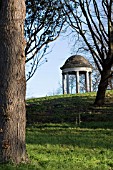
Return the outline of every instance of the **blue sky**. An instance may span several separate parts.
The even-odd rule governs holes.
[[[43,97],[51,94],[55,92],[59,87],[59,82],[62,83],[62,77],[60,68],[64,63],[67,58],[71,56],[71,50],[70,46],[68,42],[68,38],[65,38],[59,37],[56,41],[51,44],[49,49],[50,51],[53,46],[52,52],[51,52],[46,56],[48,60],[49,61],[39,67],[37,71],[33,77],[27,82],[27,87],[26,98],[39,97]]]

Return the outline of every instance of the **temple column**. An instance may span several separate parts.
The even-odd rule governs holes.
[[[79,76],[79,71],[77,71],[76,74],[76,93],[79,93],[80,91]]]
[[[68,95],[69,93],[69,74],[67,72],[66,77],[66,91]]]
[[[63,94],[65,94],[65,74],[62,74],[62,84]]]
[[[89,75],[89,80],[90,92],[92,92],[93,91],[92,86],[92,72],[90,72]]]
[[[89,92],[89,73],[90,72],[86,71],[85,80],[86,78],[85,82],[86,80],[86,92]]]

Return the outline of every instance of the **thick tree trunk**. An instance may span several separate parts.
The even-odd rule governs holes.
[[[26,160],[25,134],[26,118],[25,111],[26,113],[25,104],[25,93],[26,89],[25,76],[25,60],[24,49],[25,45],[24,40],[24,30],[25,8],[25,4],[24,0],[2,0],[0,11],[0,162],[3,162],[12,161],[15,163],[19,163]]]
[[[105,95],[107,88],[108,84],[108,80],[110,76],[111,72],[111,69],[105,69],[102,71],[100,83],[99,84],[97,93],[96,98],[94,104],[100,106],[104,104],[105,99]]]

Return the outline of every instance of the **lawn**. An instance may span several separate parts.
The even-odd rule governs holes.
[[[80,128],[73,125],[63,124],[47,124],[43,125],[38,125],[34,127],[29,127],[27,130],[27,144],[28,152],[32,162],[36,169],[59,170],[57,169],[64,170],[69,170],[73,169],[78,170],[108,170],[113,168],[113,129],[91,128]]]
[[[89,93],[73,95],[57,96],[48,97],[35,99],[31,99],[27,100],[27,129],[26,136],[27,150],[29,158],[29,163],[16,166],[10,164],[6,165],[0,165],[0,169],[9,170],[59,170],[97,170],[113,170],[113,91],[108,91],[106,95],[106,101],[104,107],[94,107],[93,104],[95,96],[95,93]]]

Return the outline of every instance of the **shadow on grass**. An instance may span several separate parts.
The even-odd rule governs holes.
[[[20,164],[16,166],[17,165],[9,164],[0,164],[0,170],[35,170],[36,168],[36,166],[35,165],[27,164]]]
[[[33,99],[30,101],[28,101],[27,110],[27,124],[38,123],[36,122],[47,123],[61,123],[65,122],[70,123],[74,123],[76,120],[78,114],[82,115],[81,116],[81,121],[85,122],[90,121],[112,121],[113,119],[113,105],[112,100],[106,101],[105,105],[104,105],[101,107],[94,107],[93,105],[95,97],[96,96],[92,96],[89,94],[85,95],[87,94],[81,95],[79,93],[79,96],[72,95],[52,97],[47,97],[39,99]]]

